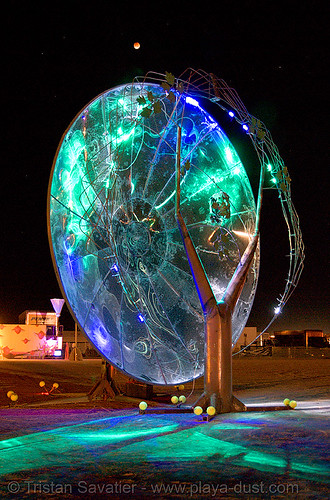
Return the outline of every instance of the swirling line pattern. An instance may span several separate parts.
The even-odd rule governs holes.
[[[250,184],[241,161],[228,138],[211,116],[183,93],[173,103],[166,99],[161,85],[134,82],[103,93],[86,106],[71,123],[63,137],[54,161],[49,194],[49,222],[52,253],[62,291],[77,322],[101,354],[117,367],[136,379],[155,384],[173,384],[185,382],[203,374],[204,326],[202,311],[174,215],[176,142],[178,124],[182,130],[182,164],[189,164],[189,170],[184,170],[181,183],[182,212],[215,294],[220,299],[254,230],[255,206]],[[257,254],[235,312],[233,326],[233,345],[237,341],[246,322],[253,300],[258,275],[259,259]],[[138,98],[152,93],[160,102],[160,112],[143,119]],[[217,217],[212,217],[211,198],[218,201]],[[226,200],[225,216],[219,215],[223,207],[220,200]]]

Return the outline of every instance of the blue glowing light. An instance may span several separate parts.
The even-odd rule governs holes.
[[[233,118],[235,115],[233,111],[229,111],[228,113],[231,118]]]
[[[249,129],[248,125],[245,124],[241,127],[246,131],[250,130]]]
[[[145,319],[142,314],[138,314],[138,319],[141,323],[145,322]]]

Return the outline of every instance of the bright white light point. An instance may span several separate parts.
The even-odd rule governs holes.
[[[107,338],[104,337],[100,331],[101,330],[96,330],[94,336],[95,340],[98,345],[103,347],[103,348],[107,345],[108,341]]]
[[[272,170],[272,166],[273,165],[269,164],[267,166],[268,171],[271,171]]]
[[[240,173],[240,170],[237,166],[234,170],[234,174],[237,175]]]
[[[199,103],[194,99],[188,96],[186,99],[186,101],[187,103],[197,107],[199,106]]]
[[[226,147],[225,150],[225,155],[228,162],[233,162],[233,157],[232,152],[230,148],[231,147]]]
[[[242,237],[246,237],[251,238],[252,235],[250,233],[242,231],[238,231],[234,230],[232,232],[238,236]]]
[[[278,306],[274,308],[274,311],[276,315],[280,314],[281,313],[281,309],[280,306]]]

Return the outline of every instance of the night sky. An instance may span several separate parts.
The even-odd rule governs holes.
[[[1,168],[0,323],[15,323],[23,310],[52,310],[50,298],[61,297],[50,255],[47,232],[47,190],[53,160],[62,135],[75,115],[98,94],[119,84],[131,82],[135,75],[143,75],[149,71],[170,72],[178,77],[187,68],[201,69],[222,78],[236,90],[250,113],[265,122],[290,173],[293,202],[299,215],[306,255],[304,271],[297,288],[271,330],[294,328],[322,329],[329,334],[328,252],[329,230],[327,214],[329,206],[328,104],[329,53],[327,49],[329,9],[327,1],[247,2],[197,2],[195,9],[191,2],[150,2],[74,1],[52,2],[8,1],[2,13],[2,113]],[[288,243],[276,191],[265,191],[261,230],[261,267],[258,289],[248,324],[262,330],[270,319],[277,299],[283,291],[288,269]],[[73,322],[65,305],[61,319],[66,330],[72,327]],[[137,40],[142,45],[138,51],[132,47]]]

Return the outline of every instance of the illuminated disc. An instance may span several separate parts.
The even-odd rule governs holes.
[[[160,85],[135,83],[117,87],[98,96],[77,115],[63,136],[55,158],[49,186],[49,234],[54,265],[63,294],[76,321],[100,353],[114,365],[136,379],[155,384],[178,384],[203,375],[204,363],[204,318],[175,217],[175,177],[177,125],[182,127],[181,158],[182,169],[181,188],[181,211],[216,297],[219,301],[254,231],[255,204],[247,175],[235,149],[216,121],[191,96],[179,95],[176,103],[170,102]],[[233,316],[233,345],[237,340],[244,327],[252,305],[258,276],[259,258],[257,254]]]

